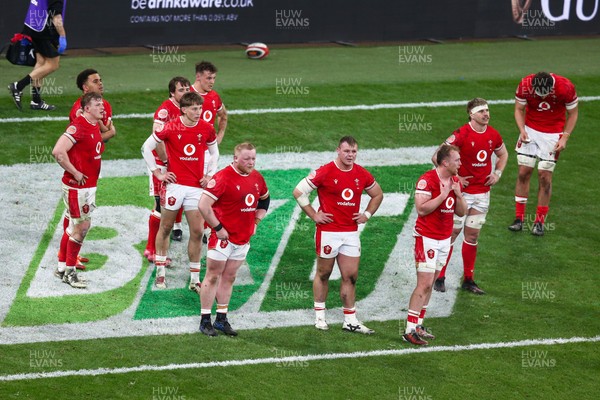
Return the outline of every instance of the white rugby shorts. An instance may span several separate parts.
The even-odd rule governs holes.
[[[198,202],[204,189],[173,183],[168,183],[161,191],[161,208],[173,211],[178,211],[183,205],[184,211],[193,210],[198,210]]]
[[[515,150],[519,154],[535,157],[541,160],[550,161],[557,161],[559,154],[554,152],[554,148],[562,133],[546,133],[540,132],[525,125],[525,130],[530,140],[527,144],[518,139]]]
[[[217,239],[216,233],[212,232],[208,242],[207,258],[209,258],[218,261],[225,261],[229,259],[234,260],[243,260],[245,259],[250,248],[250,244],[238,245],[226,240]]]
[[[350,257],[360,257],[361,253],[361,243],[358,231],[342,232],[330,232],[317,230],[315,237],[316,251],[318,256],[324,258],[335,258],[339,253]]]
[[[73,188],[63,183],[62,188],[63,201],[65,205],[69,218],[74,225],[85,220],[91,220],[91,214],[96,208],[95,200],[96,196],[96,187],[88,188]]]
[[[414,254],[418,272],[428,272],[433,273],[436,271],[441,271],[447,260],[451,245],[451,237],[442,240],[438,240],[419,235],[415,235],[415,249]]]

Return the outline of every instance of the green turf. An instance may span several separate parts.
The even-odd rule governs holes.
[[[433,398],[464,399],[466,395],[495,400],[512,397],[536,399],[570,397],[593,400],[597,389],[594,383],[600,365],[597,355],[598,344],[573,344],[562,346],[528,346],[506,349],[362,358],[340,360],[283,362],[249,367],[217,367],[176,371],[132,373],[97,377],[75,377],[0,384],[0,394],[5,398],[37,398],[42,391],[45,398],[57,398],[69,395],[87,398],[127,398],[142,399],[151,397],[153,388],[170,388],[192,399],[200,399],[210,393],[214,398],[257,398],[269,393],[271,398],[339,398],[372,397],[375,392],[378,398],[399,399],[399,395],[419,391]],[[375,323],[374,327],[383,333],[367,339],[338,331],[323,333],[308,327],[248,332],[234,340],[222,337],[211,340],[197,335],[142,338],[127,340],[117,339],[89,342],[70,342],[12,346],[2,361],[2,371],[31,373],[60,369],[76,370],[107,366],[163,365],[173,362],[206,362],[233,359],[303,356],[313,354],[346,352],[353,350],[398,349],[406,347],[399,343],[392,323],[382,324]],[[463,343],[471,341],[463,335],[452,342]],[[217,376],[228,381],[226,386],[212,380]],[[46,362],[59,367],[36,367]],[[181,350],[195,348],[193,356]],[[92,359],[81,354],[95,354]],[[564,385],[565,379],[573,384]]]
[[[226,134],[221,146],[221,153],[227,155],[240,140],[249,140],[256,144],[260,152],[276,152],[282,148],[293,146],[300,152],[309,151],[321,151],[325,148],[334,148],[342,134],[351,134],[357,137],[362,148],[401,147],[412,145],[436,145],[465,120],[464,106],[432,108],[396,109],[371,111],[319,112],[297,114],[249,115],[230,115]],[[231,92],[226,95],[230,100],[225,100],[229,107],[234,108],[237,97],[246,102],[250,99],[257,100],[238,108],[294,107],[439,101],[468,99],[476,96],[492,99],[510,99],[516,86],[515,80],[507,79],[500,81],[477,81],[470,84],[445,83],[438,88],[418,83],[408,84],[372,85],[359,98],[355,94],[363,89],[358,85],[346,85],[335,88],[335,96],[327,94],[331,86],[322,87],[323,97],[311,94],[304,102],[287,98],[281,99],[284,103],[273,103],[280,99],[267,90]],[[57,137],[65,130],[66,120],[31,124],[25,123],[0,123],[2,139],[9,143],[27,143],[27,145],[0,147],[0,164],[53,162],[51,151]],[[140,148],[150,133],[151,119],[114,119],[118,135],[109,142],[103,155],[103,159],[140,159]],[[509,140],[517,136],[513,118],[513,105],[497,105],[492,108],[492,124]],[[118,97],[132,100],[121,111],[114,106],[115,113],[151,113],[162,101],[141,104],[140,97],[134,94],[126,94]],[[591,96],[600,94],[600,77],[573,79],[580,89],[579,96]],[[425,124],[430,123],[430,129],[400,129],[400,122],[420,118]],[[592,129],[599,117],[592,112],[587,112],[577,128]],[[586,103],[581,103],[582,113],[586,111]]]
[[[64,207],[61,199],[57,199],[57,204],[53,219],[46,230],[19,289],[11,310],[2,322],[2,326],[32,326],[51,323],[84,322],[104,319],[124,311],[133,302],[148,263],[144,260],[144,266],[135,278],[122,287],[102,293],[73,295],[69,300],[78,306],[68,307],[69,311],[65,313],[65,298],[56,296],[40,298],[36,298],[27,296],[27,291],[39,267],[46,268],[54,268],[54,266],[41,265],[41,260],[54,232],[54,228],[63,214]],[[141,177],[134,178],[120,178],[102,179],[99,184],[98,204],[109,205],[137,204],[141,207],[148,202],[147,189],[147,178]],[[113,228],[91,227],[87,240],[110,239],[118,234]],[[99,269],[106,261],[107,257],[102,255],[90,255],[90,270]],[[143,253],[144,245],[138,243],[137,250]]]
[[[531,41],[513,40],[443,44],[404,43],[397,46],[376,46],[305,48],[276,48],[264,61],[246,60],[242,49],[193,52],[181,49],[180,53],[185,55],[186,62],[160,63],[153,62],[150,49],[133,55],[77,57],[63,57],[60,70],[47,79],[57,78],[50,83],[62,90],[62,94],[75,95],[79,92],[74,83],[76,75],[85,68],[94,67],[102,74],[108,94],[156,91],[165,91],[169,79],[178,74],[193,79],[195,63],[201,60],[210,60],[219,68],[218,85],[224,92],[234,89],[270,88],[275,94],[276,78],[301,78],[305,86],[314,87],[326,84],[340,85],[349,84],[368,85],[395,82],[469,81],[494,79],[501,77],[517,80],[532,70],[547,69],[559,71],[569,76],[584,76],[592,68],[598,71],[600,63],[600,54],[591,50],[600,46],[600,38],[584,38],[575,40],[562,39]],[[29,70],[2,62],[0,69],[5,80],[21,78]],[[432,57],[430,62],[413,63],[401,62],[399,55],[409,51],[420,51]]]
[[[241,51],[208,52],[190,55],[187,65],[150,65],[148,54],[115,57],[65,58],[56,76],[67,96],[53,98],[63,116],[76,96],[72,81],[77,71],[92,64],[102,72],[115,113],[151,113],[165,96],[163,88],[172,75],[192,72],[193,59],[212,59],[220,68],[217,87],[229,109],[369,104],[468,99],[477,96],[493,99],[511,99],[518,81],[523,75],[545,69],[571,77],[581,96],[600,96],[600,65],[599,38],[578,40],[502,41],[425,46],[424,52],[433,56],[430,64],[403,65],[398,63],[398,47],[277,49],[262,63],[241,59]],[[493,189],[491,210],[479,241],[476,280],[489,294],[478,297],[460,291],[451,317],[427,320],[441,345],[502,342],[535,338],[588,337],[600,335],[600,305],[595,268],[600,257],[597,200],[600,191],[593,178],[600,116],[597,101],[580,103],[580,119],[556,170],[547,236],[542,238],[505,229],[512,220],[516,161],[512,151],[517,137],[512,105],[492,105],[492,125],[501,132],[510,151],[509,164],[499,184]],[[430,399],[505,398],[546,399],[565,398],[596,399],[599,387],[600,347],[595,343],[444,353],[434,353],[347,360],[198,369],[0,383],[0,398],[107,398],[148,399],[156,391],[176,390],[187,398],[367,398],[400,399],[419,391]],[[211,340],[198,334],[107,339],[0,346],[0,374],[180,363],[408,348],[400,339],[401,321],[372,322],[368,325],[378,332],[372,338],[345,334],[338,328],[318,333],[311,326],[243,331],[237,339],[221,337]],[[222,148],[225,154],[240,140],[252,139],[262,152],[277,152],[292,146],[299,152],[332,150],[341,134],[354,133],[363,148],[437,145],[466,120],[464,106],[456,107],[294,114],[233,115]],[[0,164],[51,162],[50,151],[65,122],[0,124]],[[108,144],[104,159],[139,158],[139,147],[149,133],[151,120],[116,120],[119,135]],[[125,178],[98,190],[99,205],[151,204],[142,178]],[[310,94],[297,96],[277,95],[276,78],[300,78]],[[7,320],[26,325],[28,320],[41,318],[33,304],[14,309]],[[431,129],[401,131],[398,121],[416,116],[431,124]],[[7,94],[0,96],[0,119],[18,115]],[[8,80],[27,71],[0,63],[0,73]],[[309,223],[297,248],[286,249],[299,255],[310,242]],[[17,116],[29,117],[42,115],[28,110]],[[532,214],[535,202],[533,194],[527,213]],[[118,192],[120,186],[131,186],[131,192]],[[42,369],[34,365],[45,360],[49,365]],[[49,241],[48,231],[39,248]],[[144,77],[140,96],[139,76]],[[92,307],[96,304],[82,303],[79,307]],[[58,223],[58,211],[51,226]]]
[[[73,83],[76,73],[91,64],[101,71],[106,87],[105,97],[112,103],[114,114],[152,113],[167,96],[165,85],[172,76],[184,74],[192,78],[194,59],[212,59],[220,68],[216,89],[220,92],[229,110],[275,107],[294,107],[439,101],[465,99],[476,96],[492,99],[511,99],[520,77],[544,68],[569,76],[577,84],[579,96],[599,95],[600,91],[600,52],[588,51],[599,44],[598,39],[522,41],[515,40],[439,45],[400,45],[419,47],[432,56],[430,63],[400,63],[398,46],[345,48],[278,49],[264,63],[240,58],[241,52],[231,50],[190,54],[185,65],[167,63],[155,65],[147,53],[125,56],[65,57],[61,68],[52,76],[48,86],[62,88],[61,95],[48,94],[47,99],[60,107],[55,112],[17,111],[7,93],[0,97],[0,118],[50,115],[66,117],[78,93]],[[451,109],[400,110],[353,112],[364,117],[356,121],[346,118],[346,113],[332,114],[314,113],[310,115],[281,114],[266,118],[262,115],[230,115],[230,124],[221,149],[230,150],[242,137],[254,141],[261,151],[274,152],[278,146],[289,145],[290,140],[307,151],[333,145],[340,133],[352,133],[364,140],[364,147],[374,148],[405,146],[397,130],[399,114],[409,112],[423,113],[433,121],[442,113],[448,125],[436,123],[433,128],[435,132],[451,129],[463,119],[459,107]],[[49,122],[37,125],[0,123],[2,139],[29,144],[13,149],[0,147],[0,164],[52,162],[51,149],[67,122]],[[151,130],[151,118],[130,120],[114,119],[118,135],[110,143],[103,157],[107,159],[139,158],[139,149]],[[306,95],[277,95],[277,79],[301,79],[297,87],[309,89]],[[0,75],[8,77],[26,73],[25,69],[0,63]],[[429,136],[420,131],[419,136],[430,144],[438,143]]]
[[[87,264],[85,271],[87,272],[99,269],[103,267],[108,260],[108,256],[102,254],[94,253],[85,253],[85,251],[80,253],[80,255],[90,260]]]

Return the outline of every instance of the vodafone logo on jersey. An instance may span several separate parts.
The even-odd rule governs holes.
[[[192,144],[187,144],[184,148],[183,150],[186,155],[189,156],[193,155],[195,153],[196,149],[194,145]]]
[[[485,167],[489,164],[486,162],[485,161],[487,160],[488,156],[487,152],[485,150],[481,150],[477,153],[476,158],[479,162],[477,163],[472,163],[471,165],[474,167]]]
[[[347,201],[351,200],[354,196],[354,192],[351,189],[347,188],[343,190],[341,195],[344,200]]]
[[[445,211],[453,211],[453,208],[455,203],[455,199],[452,197],[448,197],[445,202],[445,206],[448,210]],[[442,211],[444,211],[443,209]]]
[[[244,212],[253,212],[257,211],[254,205],[256,199],[254,195],[250,193],[245,196],[245,197],[244,201],[246,205],[247,206],[239,211]],[[239,191],[239,186],[238,189]]]
[[[481,150],[477,153],[476,157],[478,161],[483,162],[487,159],[487,152],[485,150]]]
[[[348,206],[353,207],[357,204],[354,202],[350,202],[350,200],[354,198],[354,193],[352,189],[346,188],[342,191],[341,196],[344,201],[339,201],[338,200],[337,205],[342,206]]]
[[[102,146],[102,142],[98,142],[96,146],[96,151],[99,155],[101,152]]]
[[[202,119],[206,122],[210,123],[211,122],[213,118],[213,114],[212,111],[208,110],[205,110],[202,114]]]
[[[545,101],[541,102],[540,103],[538,106],[538,111],[546,111],[551,109],[551,107],[549,103]]]

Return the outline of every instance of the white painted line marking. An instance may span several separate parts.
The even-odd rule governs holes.
[[[458,101],[416,102],[410,103],[385,104],[363,105],[339,106],[306,107],[294,108],[271,108],[259,109],[237,110],[228,110],[229,115],[265,114],[278,113],[292,113],[315,112],[370,110],[393,109],[429,107],[439,107],[464,106],[470,100],[460,100]],[[47,116],[42,117],[24,118],[1,118],[0,123],[29,122],[56,121],[68,121],[68,117],[60,116],[55,117]],[[154,114],[148,113],[115,114],[112,119],[151,119]],[[512,104],[516,101],[513,99],[503,99],[499,100],[487,100],[490,105],[500,104]],[[583,102],[600,100],[600,96],[585,96],[578,99]]]
[[[582,337],[547,339],[534,339],[511,342],[485,343],[466,345],[422,347],[413,347],[405,349],[389,350],[377,350],[365,352],[316,354],[303,356],[279,357],[273,357],[253,359],[218,361],[214,362],[158,365],[143,365],[135,367],[69,370],[35,373],[30,373],[7,375],[0,375],[0,381],[9,381],[30,380],[76,376],[93,376],[110,375],[152,371],[169,371],[185,369],[191,369],[269,364],[286,363],[291,364],[299,362],[385,356],[397,356],[409,354],[445,352],[452,352],[495,349],[547,345],[557,345],[577,343],[587,343],[600,341],[600,336],[586,338]]]

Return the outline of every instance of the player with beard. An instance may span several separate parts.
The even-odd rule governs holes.
[[[227,318],[228,307],[237,271],[245,260],[250,247],[249,241],[259,223],[267,213],[270,201],[269,193],[265,180],[255,168],[256,156],[256,149],[250,142],[236,145],[232,164],[215,174],[203,193],[198,206],[201,213],[212,230],[208,241],[207,270],[202,284],[201,297],[201,316],[200,331],[207,336],[216,336],[215,328],[230,336],[238,336],[231,326]],[[217,298],[217,315],[213,326],[211,319],[211,308]]]

